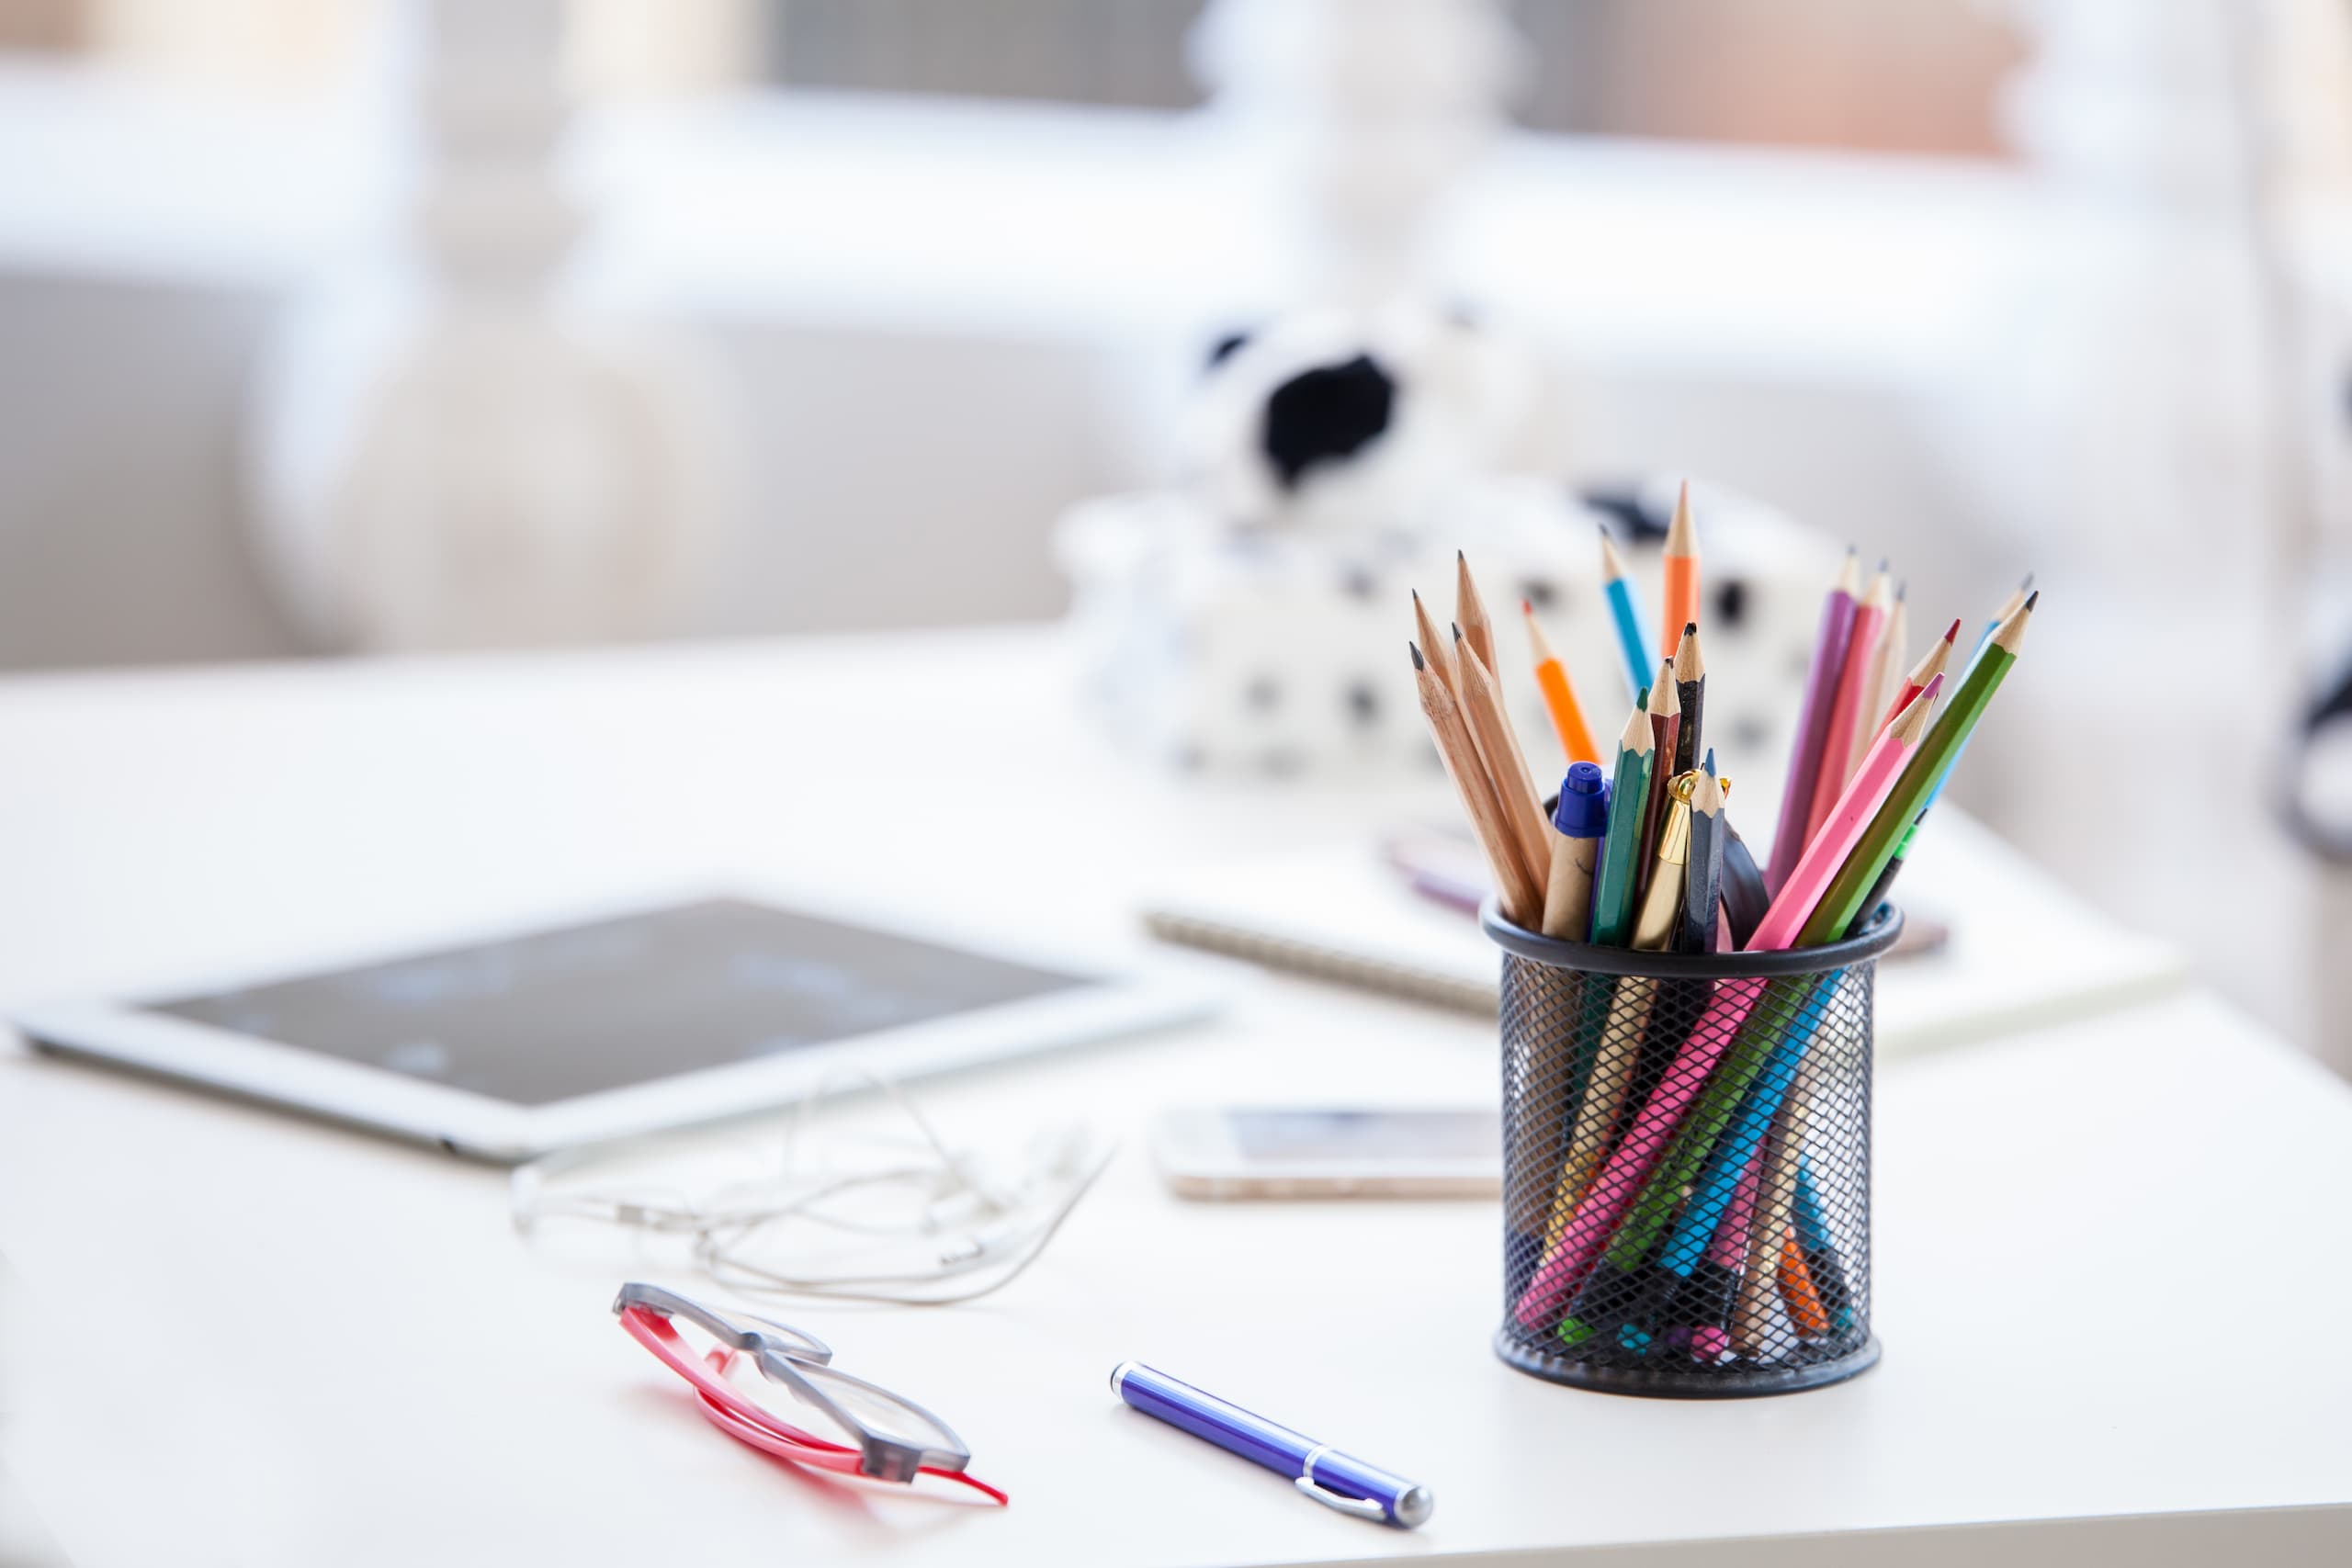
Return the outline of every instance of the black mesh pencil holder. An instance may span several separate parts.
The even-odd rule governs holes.
[[[1482,924],[1503,951],[1500,1020],[1504,1138],[1505,1316],[1494,1344],[1504,1361],[1537,1377],[1602,1391],[1665,1397],[1733,1397],[1792,1392],[1839,1381],[1869,1368],[1880,1355],[1870,1319],[1870,1127],[1874,964],[1900,934],[1901,915],[1883,905],[1857,936],[1833,945],[1774,953],[1663,954],[1545,939],[1503,920],[1490,901]]]

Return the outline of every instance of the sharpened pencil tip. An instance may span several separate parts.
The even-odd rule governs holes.
[[[1888,572],[1890,566],[1890,558],[1881,557],[1875,570],[1881,573]]]
[[[1454,638],[1458,643],[1464,639],[1464,634],[1458,623],[1449,623]]]
[[[1952,622],[1942,640],[1948,643],[1951,643],[1955,641],[1962,624],[1961,618],[1956,617]]]
[[[1698,629],[1695,621],[1687,622],[1683,629],[1683,636],[1688,637],[1696,633]]]
[[[1425,669],[1425,662],[1422,653],[1416,644],[1408,640],[1408,649],[1413,666],[1417,671]]]
[[[1532,603],[1526,598],[1522,598],[1521,604],[1523,615],[1532,617]]]
[[[2038,605],[2039,592],[2038,588],[2029,595],[2023,607],[2025,611],[2030,612]]]
[[[1409,590],[1413,603],[1418,606],[1420,603],[1417,589]]]
[[[1466,564],[1466,559],[1463,549],[1457,548],[1457,564],[1462,565]]]

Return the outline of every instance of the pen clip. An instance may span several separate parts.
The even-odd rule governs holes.
[[[1318,1483],[1308,1475],[1300,1475],[1294,1480],[1296,1487],[1310,1497],[1336,1510],[1358,1517],[1385,1522],[1387,1517],[1386,1509],[1374,1499],[1348,1497]]]

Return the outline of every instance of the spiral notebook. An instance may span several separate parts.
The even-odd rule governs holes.
[[[1875,1001],[1881,1048],[1900,1052],[1928,1050],[2110,1010],[2183,987],[2189,976],[2178,951],[2101,916],[1964,813],[1946,807],[1904,872],[1894,901],[1950,925],[1951,942],[1935,953],[1881,962]],[[1290,972],[1450,1008],[1492,1013],[1498,1006],[1498,957],[1472,918],[1413,893],[1374,845],[1358,851],[1328,852],[1206,868],[1148,899],[1143,919],[1154,936]]]

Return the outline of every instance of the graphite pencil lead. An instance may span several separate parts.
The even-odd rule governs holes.
[[[1419,648],[1414,643],[1408,640],[1408,650],[1414,669],[1418,671],[1425,669],[1425,661]]]
[[[1702,679],[1707,671],[1695,623],[1687,626],[1673,661],[1674,678],[1677,682],[1689,683]]]

